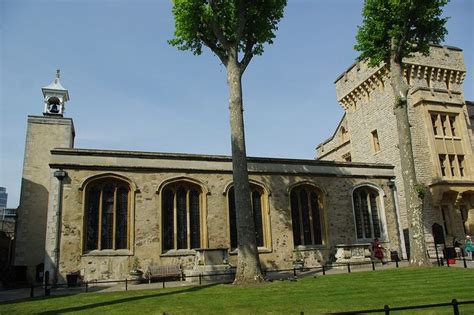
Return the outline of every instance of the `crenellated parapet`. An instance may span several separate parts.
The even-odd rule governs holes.
[[[466,75],[466,70],[463,58],[462,50],[454,47],[442,46],[432,46],[428,57],[421,54],[417,54],[412,57],[408,58],[404,61],[405,66],[404,73],[406,82],[413,88],[424,88],[432,91],[439,90],[443,90],[451,97],[453,91],[455,95],[462,93],[462,84]],[[370,67],[367,61],[359,61],[354,64],[336,80],[336,90],[339,103],[346,111],[350,108],[354,109],[369,101],[374,94],[384,94],[386,86],[390,87],[390,72],[386,63],[376,67]]]
[[[389,84],[390,73],[387,67],[385,65],[380,67],[375,71],[370,74],[364,79],[363,79],[351,89],[350,90],[349,85],[339,94],[338,83],[336,81],[336,87],[338,100],[341,106],[346,110],[349,108],[357,108],[360,104],[370,100],[371,95],[376,91],[383,92],[387,84]],[[349,74],[345,73],[341,79],[346,83],[355,81],[347,78]],[[369,68],[367,64],[364,61],[363,66],[356,65],[361,72],[360,68]]]

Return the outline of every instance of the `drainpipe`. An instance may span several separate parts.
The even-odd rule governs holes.
[[[400,250],[402,257],[402,259],[407,259],[407,255],[406,251],[404,234],[403,233],[403,229],[401,224],[400,217],[399,202],[397,192],[397,188],[395,184],[395,179],[393,178],[389,180],[388,185],[391,188],[392,196],[396,212],[396,219],[397,223],[400,242]]]
[[[58,199],[56,215],[56,229],[55,244],[53,252],[54,252],[54,263],[53,282],[53,286],[56,286],[58,282],[59,268],[60,243],[61,231],[61,223],[62,203],[63,181],[67,174],[64,170],[59,170],[54,172],[54,176],[59,180],[58,193]]]

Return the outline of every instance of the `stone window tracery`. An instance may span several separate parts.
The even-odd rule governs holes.
[[[376,238],[380,238],[383,236],[380,210],[380,197],[378,191],[368,186],[363,186],[354,190],[353,195],[354,214],[357,239],[362,240],[366,240]]]
[[[163,251],[183,249],[193,249],[201,247],[201,229],[202,189],[197,185],[186,182],[178,182],[169,184],[163,188],[162,195],[162,241]]]
[[[263,247],[268,248],[270,247],[268,220],[269,222],[268,213],[268,197],[263,188],[253,183],[250,183],[251,196],[251,204],[253,212],[257,246],[261,248]],[[236,219],[235,196],[234,187],[231,187],[228,192],[229,225],[230,237],[230,246],[231,250],[236,249],[238,244],[237,231]]]
[[[294,246],[307,245],[323,245],[323,210],[322,195],[321,191],[310,185],[301,185],[292,189],[290,193],[290,198],[292,222]]]
[[[129,223],[130,201],[130,187],[128,183],[115,178],[106,178],[95,181],[89,184],[86,190],[86,202],[85,217],[86,229],[85,234],[86,238],[85,243],[85,247],[86,251],[97,250],[104,250],[109,249],[113,250],[129,248]]]
[[[462,141],[459,130],[458,121],[458,113],[429,112],[433,132],[434,144],[438,158],[439,167],[438,171],[442,177],[455,178],[465,177],[467,175]]]
[[[376,153],[380,151],[380,144],[377,130],[375,130],[371,132],[372,136],[372,141],[374,153]]]

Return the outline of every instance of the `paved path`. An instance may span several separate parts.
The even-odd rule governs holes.
[[[21,288],[23,289],[0,290],[0,302],[26,299],[30,298],[30,288]],[[112,283],[107,285],[101,284],[89,284],[88,292],[108,292],[125,291],[125,283]],[[287,280],[291,281],[295,280],[293,270],[289,270],[282,272],[271,272],[267,273],[267,279],[275,281],[280,280],[284,281]],[[163,282],[135,284],[127,283],[127,290],[137,290],[156,289],[163,288]],[[61,295],[85,293],[85,286],[73,288],[63,288],[51,289],[51,295],[56,296]],[[337,274],[347,274],[348,270],[347,265],[343,266],[337,266],[325,268],[326,275]],[[180,281],[165,282],[165,288],[198,285],[198,282]],[[313,276],[324,276],[321,269],[297,272],[297,278]],[[351,272],[370,271],[373,267],[368,263],[367,265],[351,265]],[[383,270],[396,268],[396,263],[386,263],[388,264],[375,263],[375,270]],[[44,289],[40,287],[34,289],[34,297],[40,297],[44,296]],[[458,260],[456,264],[449,268],[464,268],[463,260]],[[474,269],[474,261],[466,261],[467,268]],[[398,262],[400,268],[409,266],[407,261]],[[202,284],[207,284],[216,283],[203,277]]]

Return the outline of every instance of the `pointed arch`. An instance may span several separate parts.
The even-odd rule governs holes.
[[[193,178],[185,176],[177,176],[179,177],[174,177],[167,179],[162,182],[161,182],[156,191],[157,194],[161,194],[164,187],[170,184],[178,182],[185,182],[199,186],[201,189],[203,194],[207,195],[210,194],[210,190],[208,188],[203,182]]]
[[[356,185],[351,188],[351,194],[355,233],[356,240],[362,242],[373,241],[373,239],[377,238],[383,241],[388,241],[387,224],[385,214],[385,209],[384,200],[385,194],[384,190],[377,185],[369,182],[364,182]]]
[[[253,180],[249,180],[250,184],[251,204],[254,216],[254,220],[257,244],[259,252],[267,252],[271,251],[272,245],[271,237],[270,216],[269,199],[270,191],[263,183]],[[227,197],[227,211],[228,227],[227,231],[228,235],[229,247],[232,250],[237,247],[237,236],[236,215],[234,191],[234,185],[232,180],[224,187],[223,195]]]
[[[313,182],[308,180],[303,180],[305,181],[300,181],[292,184],[288,186],[287,191],[288,194],[290,194],[291,190],[296,187],[305,185],[313,187],[315,189],[320,191],[325,197],[329,195],[328,194],[326,190],[324,188],[317,184]]]
[[[385,191],[379,186],[373,183],[369,182],[363,182],[356,185],[351,188],[351,194],[352,194],[354,190],[360,187],[361,187],[365,186],[370,187],[378,191],[381,196],[384,197],[385,197]]]
[[[164,253],[172,253],[179,250],[192,250],[196,248],[208,248],[207,225],[207,196],[210,192],[206,185],[202,182],[196,179],[184,176],[170,178],[163,181],[158,187],[156,193],[160,196],[159,219],[161,223],[161,251]]]
[[[249,179],[249,183],[260,187],[266,195],[271,196],[271,192],[268,188],[267,185],[259,181],[251,179]],[[233,187],[234,183],[233,181],[229,181],[224,187],[222,194],[226,196],[231,188]]]
[[[326,203],[327,195],[326,191],[316,184],[310,181],[303,181],[292,184],[288,188],[289,199],[292,222],[293,239],[294,247],[322,246],[327,244],[327,224]]]
[[[88,177],[82,181],[79,187],[79,190],[83,191],[87,186],[89,184],[92,182],[103,179],[116,179],[121,180],[129,184],[132,191],[137,192],[139,192],[138,186],[136,184],[133,180],[128,177],[125,176],[120,174],[108,172],[104,173],[101,173],[93,175],[89,177]]]
[[[129,178],[119,174],[111,173],[101,173],[86,178],[80,185],[79,190],[82,191],[83,211],[83,222],[84,236],[82,246],[82,252],[90,254],[105,250],[125,250],[129,251],[133,250],[134,238],[134,212],[135,196],[138,191],[136,184]]]

